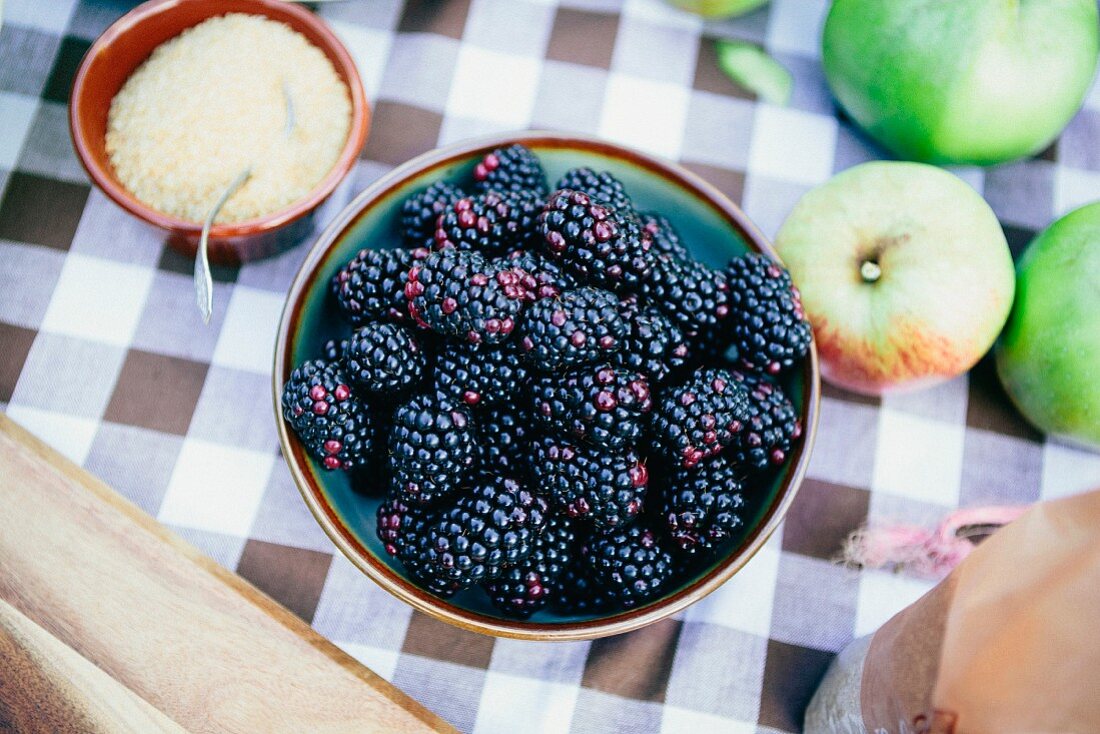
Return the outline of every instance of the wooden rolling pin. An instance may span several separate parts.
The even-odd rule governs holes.
[[[0,730],[17,721],[19,731],[72,731],[71,721],[44,719],[79,714],[87,721],[114,723],[94,731],[285,732],[384,732],[398,734],[454,731],[449,725],[331,644],[295,616],[236,575],[218,566],[106,486],[0,414],[0,598],[10,606],[0,607],[0,652],[9,659],[39,669],[32,676],[0,662]],[[71,675],[71,686],[60,684]]]

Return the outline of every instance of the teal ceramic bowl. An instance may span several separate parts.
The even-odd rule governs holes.
[[[344,472],[326,472],[289,431],[280,414],[280,389],[296,364],[321,356],[323,342],[334,337],[341,322],[328,290],[332,275],[360,249],[397,246],[400,205],[408,195],[438,180],[469,181],[474,163],[491,150],[518,141],[537,152],[552,182],[571,167],[586,166],[611,172],[622,181],[640,209],[657,209],[672,221],[695,256],[711,265],[722,266],[731,257],[752,249],[778,259],[768,242],[737,206],[697,176],[676,165],[599,140],[553,133],[526,132],[460,143],[415,158],[372,184],[349,204],[324,231],[307,256],[290,289],[278,333],[274,363],[273,396],[282,451],[308,507],[338,548],[362,571],[389,592],[423,612],[467,629],[500,636],[545,640],[589,639],[629,631],[673,614],[710,593],[742,568],[773,532],[785,514],[804,475],[815,435],[819,396],[818,362],[813,347],[800,370],[786,374],[784,388],[801,413],[804,436],[771,484],[751,493],[743,535],[730,544],[728,552],[680,583],[663,597],[631,611],[599,616],[564,616],[543,609],[526,621],[503,617],[479,590],[470,590],[444,601],[410,583],[399,562],[387,555],[375,534],[375,511],[386,488],[355,492]]]

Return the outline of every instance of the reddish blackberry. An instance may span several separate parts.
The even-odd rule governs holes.
[[[527,369],[519,360],[508,342],[500,348],[488,345],[457,342],[446,344],[437,356],[435,371],[435,389],[439,394],[471,407],[479,405],[492,405],[511,400],[527,379]]]
[[[564,439],[545,437],[535,441],[532,452],[533,471],[541,486],[545,488],[554,505],[570,517],[588,520],[598,527],[616,527],[628,524],[643,511],[649,478],[646,466],[631,448],[617,453],[576,444]]]
[[[629,213],[625,214],[583,192],[561,189],[551,194],[539,219],[539,229],[546,250],[551,257],[558,259],[582,281],[612,290],[630,289],[638,286],[650,265],[650,237]]]
[[[344,365],[349,376],[357,386],[369,393],[388,399],[409,391],[421,381],[426,368],[425,352],[410,328],[401,325],[380,322],[363,325],[355,330],[343,350]]]
[[[403,204],[401,216],[401,231],[406,243],[410,246],[420,246],[433,238],[440,215],[453,204],[465,196],[461,189],[444,181],[439,181],[408,197]]]
[[[445,583],[452,582],[462,587],[498,578],[505,569],[528,559],[535,549],[535,541],[543,530],[548,517],[546,501],[533,493],[512,478],[486,475],[481,477],[470,493],[463,496],[451,507],[442,511],[437,521],[429,527],[425,553],[420,562],[430,577]]]
[[[657,535],[650,529],[637,524],[626,528],[608,530],[594,536],[581,546],[581,557],[592,580],[603,587],[624,608],[632,608],[658,596],[670,586],[674,568],[672,556],[659,545]]]
[[[448,248],[433,253],[410,269],[405,289],[409,312],[419,324],[445,336],[466,338],[471,343],[499,343],[511,335],[524,300],[529,296],[521,271],[497,270],[479,253]]]
[[[634,205],[627,193],[623,184],[609,172],[603,171],[598,173],[589,167],[572,168],[563,175],[556,185],[556,190],[567,189],[583,192],[595,199],[606,202],[617,210],[625,213],[634,212]]]
[[[696,371],[683,383],[665,388],[653,414],[651,425],[654,441],[667,458],[685,468],[695,467],[704,459],[718,454],[734,442],[736,434],[741,431],[748,418],[748,392],[729,371],[715,368],[703,368]]]
[[[506,195],[494,191],[458,199],[450,204],[439,216],[434,231],[434,248],[439,249],[453,247],[462,250],[473,249],[488,255],[500,254],[511,249],[527,247],[534,244],[537,234],[537,218],[541,212],[542,202],[537,195],[527,192],[516,192]]]
[[[568,518],[550,517],[543,532],[534,540],[534,550],[529,558],[505,570],[499,578],[484,584],[484,588],[496,607],[509,616],[525,618],[542,607],[552,598],[560,594],[560,584],[566,568],[574,557],[575,536]]]
[[[426,257],[430,251],[425,248],[399,249],[363,249],[335,275],[332,281],[332,288],[341,311],[355,325],[377,320],[404,321],[409,319],[404,292],[408,272],[414,263]]]
[[[391,485],[395,494],[421,504],[427,504],[456,491],[476,462],[478,451],[475,432],[469,413],[458,405],[430,396],[420,395],[399,406],[394,413],[388,447],[391,460]]]
[[[533,412],[549,431],[574,438],[596,446],[611,449],[622,449],[635,443],[641,435],[653,405],[651,393],[646,376],[631,370],[604,364],[580,368],[561,376],[545,376],[532,384]]]
[[[562,293],[560,298],[542,299],[529,306],[517,335],[521,355],[533,366],[548,373],[604,359],[620,350],[630,328],[618,311],[618,299],[610,292],[588,287]]]
[[[515,250],[507,255],[494,260],[494,265],[501,269],[520,269],[534,280],[526,285],[534,300],[559,297],[564,291],[579,287],[577,280],[557,263],[539,253],[529,250]]]
[[[688,260],[692,259],[675,228],[667,218],[656,212],[643,212],[639,217],[644,229],[649,233],[652,239],[652,249],[655,254],[664,254],[679,260]]]
[[[744,523],[741,513],[744,507],[743,486],[738,467],[719,455],[696,470],[679,469],[673,472],[664,496],[662,516],[667,523],[668,531],[675,544],[683,551],[690,554],[709,551],[730,538]]]
[[[799,291],[793,286],[789,273],[781,266],[764,255],[752,253],[730,260],[727,271],[731,291],[730,302],[734,312],[732,332],[740,360],[750,369],[758,369],[774,374],[789,367],[806,354],[812,340],[812,329],[804,314]]]
[[[505,148],[497,149],[484,156],[474,169],[475,190],[479,192],[494,191],[502,192],[531,191],[543,196],[547,190],[545,174],[538,158],[527,148],[517,143]]]
[[[371,419],[367,407],[353,395],[347,378],[339,365],[315,360],[300,364],[291,374],[284,386],[282,397],[283,415],[309,452],[320,461],[326,469],[349,469],[366,464],[371,455],[372,441]]]
[[[655,385],[666,380],[671,373],[682,368],[689,353],[688,343],[681,331],[670,319],[654,309],[640,310],[636,299],[632,298],[623,301],[620,305],[620,311],[631,328],[622,349],[615,357],[613,362],[646,375],[651,385]]]
[[[759,471],[780,465],[785,461],[793,444],[802,434],[802,428],[798,413],[789,399],[778,385],[763,375],[731,371],[732,375],[743,383],[748,392],[748,417],[744,430],[739,434],[733,450],[739,462],[746,466]]]
[[[530,459],[531,447],[535,432],[527,415],[509,404],[490,409],[479,415],[477,419],[481,441],[481,465],[514,476],[525,476],[531,473]]]
[[[698,335],[711,333],[728,320],[730,309],[730,287],[724,274],[694,260],[679,260],[667,255],[656,257],[643,285],[642,292],[643,300],[647,305],[655,308],[673,321],[689,339]]]

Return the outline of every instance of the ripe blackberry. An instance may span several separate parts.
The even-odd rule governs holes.
[[[499,347],[489,345],[455,342],[444,345],[437,357],[435,371],[435,389],[439,394],[471,407],[479,405],[492,405],[511,400],[527,379],[527,368],[519,362],[515,352],[508,343]]]
[[[760,471],[783,464],[793,444],[802,435],[802,428],[798,413],[792,403],[778,385],[763,375],[731,371],[732,375],[744,385],[748,392],[748,417],[744,430],[739,433],[734,448],[736,459],[745,466]]]
[[[685,468],[696,467],[703,459],[716,455],[732,444],[748,419],[748,392],[729,371],[715,368],[700,368],[684,382],[664,389],[653,413],[651,428],[656,445],[668,459]]]
[[[387,552],[399,559],[414,581],[441,597],[450,597],[459,590],[459,585],[449,580],[440,578],[430,573],[431,569],[424,562],[429,527],[436,518],[426,509],[398,497],[388,499],[379,506],[376,512],[376,532]]]
[[[534,300],[559,297],[564,291],[579,287],[577,280],[556,262],[541,254],[530,250],[513,250],[512,252],[493,261],[494,265],[501,269],[520,269],[534,280],[526,285]]]
[[[548,431],[580,440],[598,447],[620,450],[636,443],[642,432],[653,406],[651,391],[645,376],[632,370],[602,364],[583,367],[560,376],[544,376],[532,385],[533,412]]]
[[[496,191],[504,193],[515,191],[531,191],[543,196],[547,190],[545,174],[538,158],[527,148],[517,143],[505,148],[497,149],[486,155],[475,167],[473,176],[475,181],[474,187],[477,192]]]
[[[401,219],[401,231],[408,246],[419,246],[431,240],[435,232],[438,219],[443,212],[465,196],[461,189],[444,181],[438,181],[408,197],[402,206]]]
[[[479,253],[449,248],[433,253],[410,269],[405,289],[409,312],[419,324],[445,336],[462,337],[473,343],[499,343],[511,335],[524,300],[529,294],[524,285],[522,271],[497,270]]]
[[[679,260],[668,255],[662,255],[655,258],[642,287],[642,296],[645,303],[658,310],[674,322],[689,339],[711,333],[727,322],[730,312],[730,287],[724,274],[694,260]]]
[[[526,618],[546,604],[551,598],[560,595],[560,584],[566,568],[572,561],[574,554],[575,536],[568,518],[550,517],[543,532],[534,540],[534,550],[529,558],[505,570],[499,578],[484,584],[484,588],[495,606],[507,615],[520,618]]]
[[[534,552],[536,540],[543,530],[548,517],[546,501],[511,478],[485,475],[481,477],[469,494],[463,496],[451,507],[442,511],[437,521],[429,527],[425,555],[421,560],[430,577],[464,587],[498,578],[506,568],[525,561]]]
[[[650,265],[650,237],[629,213],[625,214],[583,192],[561,189],[551,194],[539,219],[539,229],[545,249],[551,257],[559,260],[582,281],[612,290],[632,289],[639,286]]]
[[[311,455],[320,460],[326,469],[350,469],[366,464],[371,455],[372,435],[370,415],[367,407],[354,396],[342,368],[336,364],[327,364],[319,359],[300,364],[291,374],[283,389],[282,397],[283,415]]]
[[[433,396],[419,395],[398,407],[394,413],[388,447],[391,460],[391,486],[395,494],[421,504],[427,504],[456,491],[475,463],[478,455],[475,430],[469,413],[463,408]]]
[[[528,476],[531,472],[530,459],[531,447],[535,432],[528,416],[513,405],[503,405],[488,410],[479,415],[477,420],[479,429],[481,453],[481,465],[514,476]]]
[[[634,206],[622,183],[610,173],[606,171],[597,172],[588,167],[579,167],[567,171],[557,183],[556,190],[567,189],[583,192],[595,199],[606,202],[620,212],[629,213],[634,211]]]
[[[333,363],[342,359],[344,352],[347,348],[349,339],[341,339],[339,340],[328,340],[324,345],[322,351],[325,363]]]
[[[739,468],[722,455],[714,458],[696,470],[679,469],[672,472],[664,498],[662,516],[667,523],[669,534],[676,545],[684,552],[690,554],[710,551],[731,537],[744,523],[741,513],[744,507],[743,487]]]
[[[605,359],[621,349],[630,328],[618,311],[618,299],[610,292],[589,287],[563,292],[559,298],[542,299],[529,306],[517,335],[521,354],[528,363],[540,370],[551,372]]]
[[[550,600],[551,607],[560,613],[573,615],[578,614],[589,614],[608,611],[617,606],[617,601],[609,590],[590,576],[587,566],[583,559],[577,557],[571,565],[567,566],[561,579],[559,595]]]
[[[462,250],[474,249],[490,256],[503,253],[511,249],[528,247],[534,244],[538,235],[537,220],[542,208],[541,198],[531,192],[516,192],[506,195],[493,191],[454,200],[440,215],[433,231],[433,246],[437,249],[452,247]]]
[[[624,608],[632,608],[661,594],[670,585],[674,570],[673,559],[660,545],[656,534],[651,529],[638,525],[610,530],[595,535],[581,546],[581,557],[592,580],[601,585]]]
[[[750,369],[758,369],[773,374],[790,367],[808,351],[812,337],[811,327],[804,314],[800,293],[793,285],[789,273],[782,267],[764,255],[752,253],[731,260],[726,270],[731,288],[730,301],[733,312],[733,338],[741,361]]]
[[[652,239],[652,250],[656,255],[664,254],[679,260],[688,260],[692,259],[675,228],[667,218],[656,212],[645,212],[638,215],[643,227],[650,235]]]
[[[355,385],[369,393],[388,399],[409,391],[421,381],[426,368],[425,352],[410,328],[397,324],[377,322],[363,325],[355,330],[343,350],[344,366]]]
[[[616,527],[628,524],[643,511],[649,479],[647,468],[633,449],[627,449],[617,453],[576,444],[566,439],[544,437],[534,442],[532,453],[532,471],[556,507],[570,517],[588,520],[598,527]]]
[[[629,325],[629,332],[622,349],[612,360],[617,364],[646,375],[652,386],[665,381],[671,373],[682,368],[689,353],[688,342],[678,327],[668,318],[654,309],[640,310],[636,297],[620,302],[620,312]]]
[[[427,257],[429,251],[425,248],[405,249],[399,248],[381,250],[363,249],[335,275],[332,281],[332,289],[341,310],[354,326],[379,319],[400,322],[409,320],[404,291],[408,273],[415,262]]]

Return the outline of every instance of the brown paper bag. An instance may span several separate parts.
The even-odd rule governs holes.
[[[1097,734],[1100,730],[1100,490],[1083,495],[1039,504],[986,540],[939,585],[890,620],[871,637],[858,640],[838,656],[806,712],[806,733],[871,732],[886,734],[976,734],[1014,732]]]

